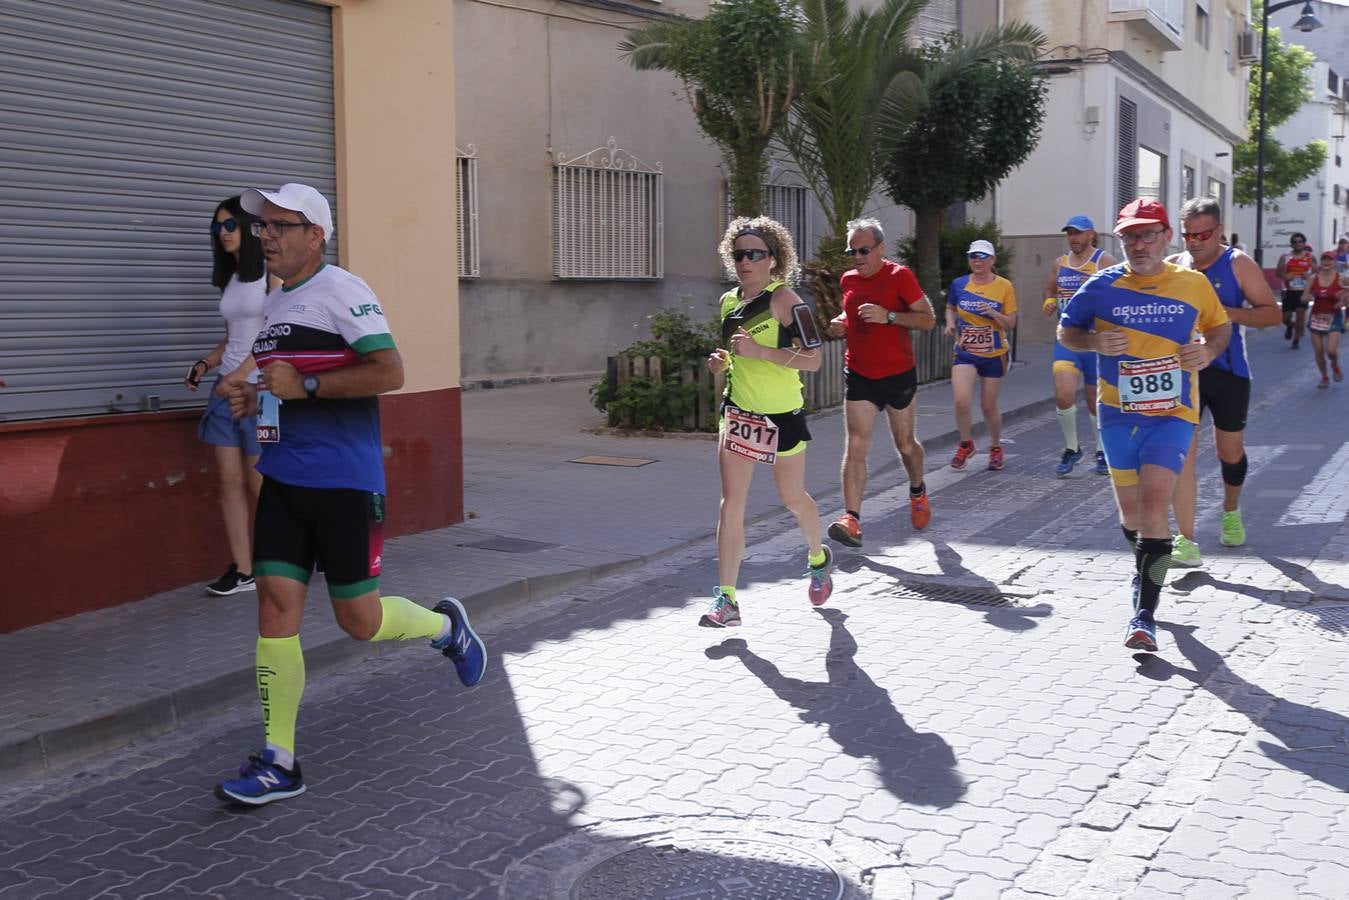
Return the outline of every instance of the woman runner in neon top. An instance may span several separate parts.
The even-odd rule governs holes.
[[[803,302],[788,285],[800,271],[792,239],[785,227],[767,216],[732,220],[718,248],[723,261],[740,283],[720,300],[722,344],[708,359],[709,371],[726,375],[718,451],[721,493],[717,539],[719,580],[711,604],[698,623],[707,627],[728,627],[742,624],[735,586],[745,549],[744,517],[749,488],[757,463],[770,464],[780,498],[795,517],[808,546],[809,601],[815,606],[825,603],[832,591],[830,551],[822,545],[822,530],[816,503],[805,489],[805,449],[810,437],[805,417],[800,371],[817,371],[822,361],[818,349],[805,349],[796,330],[793,309]]]

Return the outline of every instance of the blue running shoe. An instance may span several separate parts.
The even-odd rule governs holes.
[[[298,761],[290,771],[275,763],[273,750],[267,749],[248,757],[248,761],[239,769],[239,778],[221,781],[214,790],[215,796],[223,802],[252,806],[260,806],[278,800],[291,798],[306,791]]]
[[[1064,450],[1060,462],[1056,467],[1056,474],[1060,477],[1066,477],[1072,472],[1077,463],[1081,461],[1084,454],[1080,447],[1076,450],[1068,449]]]
[[[431,642],[431,646],[453,661],[462,684],[466,687],[472,687],[479,683],[485,674],[487,663],[486,645],[472,629],[465,609],[460,601],[452,597],[446,597],[432,609],[449,617],[451,621],[451,632],[443,639]]]
[[[1156,630],[1153,615],[1149,611],[1139,609],[1129,624],[1124,644],[1126,648],[1151,652],[1157,652]]]
[[[1097,450],[1095,454],[1095,473],[1099,475],[1109,475],[1109,467],[1103,451]]]

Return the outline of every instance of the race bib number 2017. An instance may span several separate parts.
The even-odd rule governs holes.
[[[1179,407],[1182,375],[1178,356],[1168,356],[1146,360],[1121,360],[1119,364],[1118,385],[1121,412],[1165,412]]]
[[[768,416],[749,412],[727,405],[725,409],[726,431],[724,438],[726,449],[746,458],[771,465],[775,462],[779,429]]]

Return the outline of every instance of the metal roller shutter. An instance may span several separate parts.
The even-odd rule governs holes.
[[[959,5],[957,0],[931,0],[920,13],[915,26],[915,31],[919,40],[924,43],[939,41],[949,33],[960,29]]]
[[[288,0],[0,0],[0,380],[0,421],[201,405],[205,392],[192,394],[180,383],[186,367],[220,341],[225,329],[217,311],[218,293],[210,284],[209,220],[218,201],[247,187],[302,181],[313,184],[335,203],[331,25],[329,8]]]

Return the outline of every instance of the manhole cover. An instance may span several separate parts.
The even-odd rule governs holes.
[[[589,455],[569,460],[569,462],[581,464],[626,467],[639,467],[654,463],[657,460],[641,458],[618,457],[598,455]]]
[[[782,844],[745,838],[708,836],[662,841],[627,850],[600,862],[580,876],[571,891],[571,900],[614,900],[618,898],[637,900],[746,900],[771,897],[786,900],[841,900],[846,884],[835,868],[812,854]]]
[[[1016,606],[1016,596],[1003,594],[997,587],[942,584],[911,580],[896,585],[890,589],[889,593],[913,599],[981,606],[995,607]]]
[[[1349,606],[1326,606],[1309,608],[1297,611],[1291,618],[1291,624],[1303,629],[1313,631],[1325,637],[1341,640],[1349,640]]]
[[[463,546],[509,553],[530,553],[553,548],[558,545],[523,539],[500,537],[491,538],[465,544]]]

